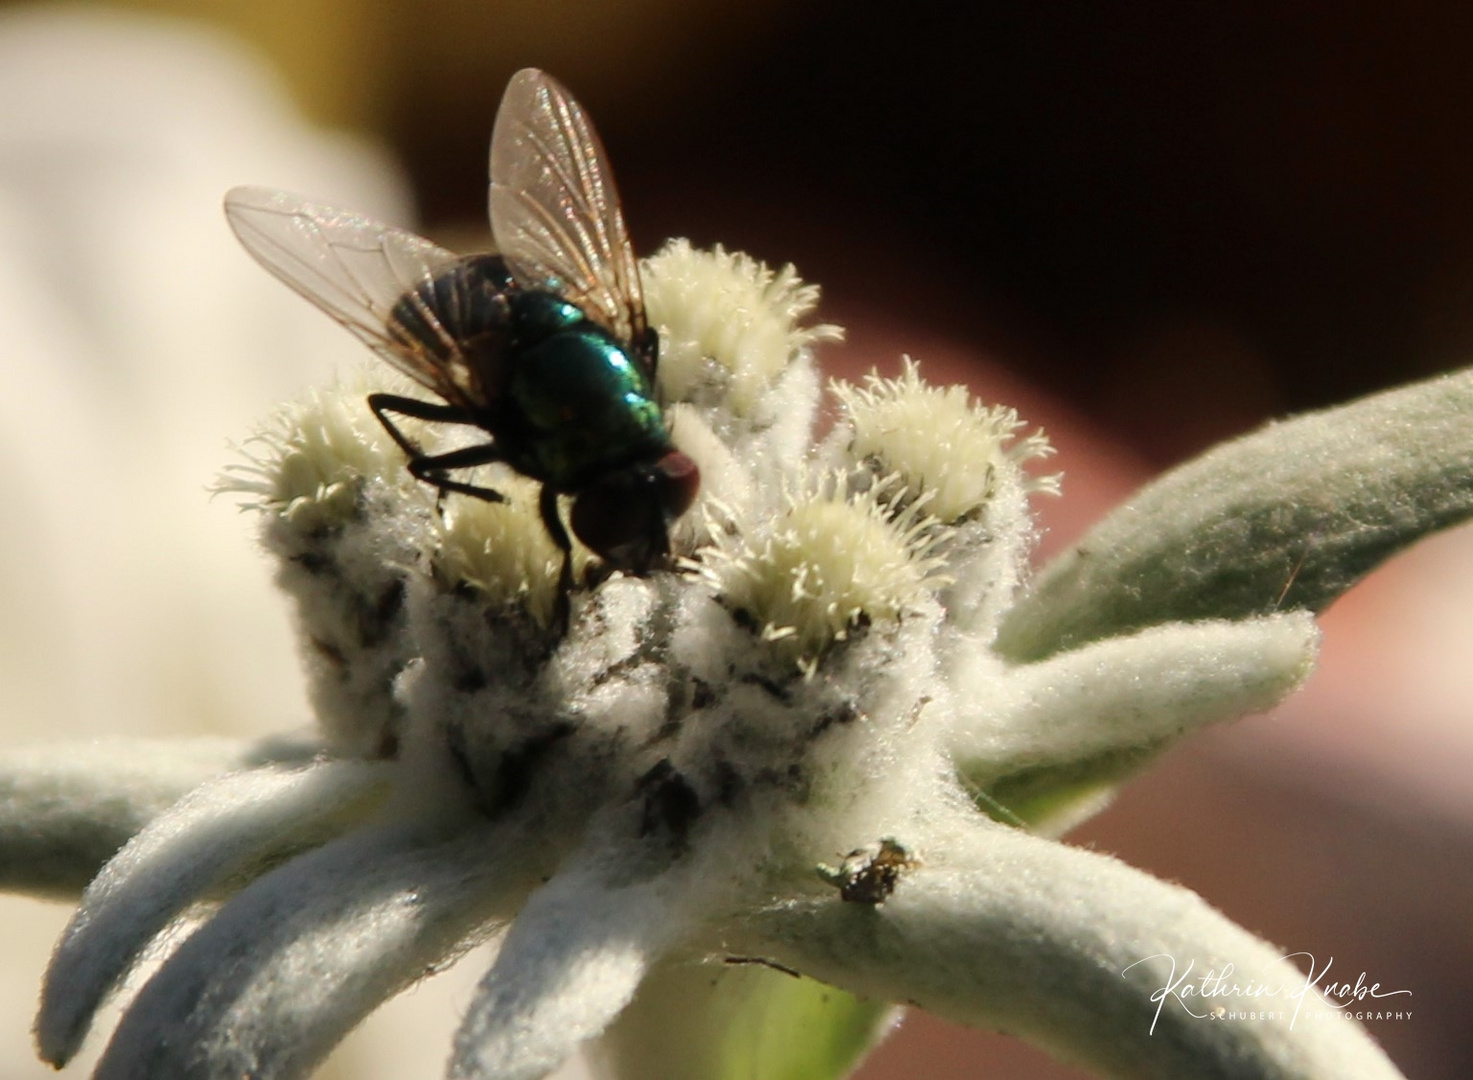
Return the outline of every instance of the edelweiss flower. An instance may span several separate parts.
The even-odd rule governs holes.
[[[543,1076],[591,1038],[608,1071],[625,1077],[842,1076],[885,1029],[894,1002],[1005,1030],[1113,1076],[1397,1076],[1380,1051],[1352,1021],[1212,1023],[1194,1001],[1162,994],[1185,966],[1303,982],[1276,950],[1230,922],[1189,891],[1050,838],[1094,808],[1117,779],[1186,731],[1268,708],[1299,685],[1315,659],[1317,611],[1390,551],[1470,513],[1470,374],[1449,377],[1250,435],[1153,484],[1023,589],[1033,527],[1026,499],[1058,483],[1024,471],[1049,449],[1010,413],[928,385],[913,363],[899,377],[831,387],[839,418],[827,437],[811,443],[820,387],[808,346],[836,331],[802,326],[816,293],[745,258],[674,243],[646,264],[647,305],[663,341],[660,373],[676,444],[700,464],[704,494],[671,535],[679,562],[641,578],[609,573],[580,551],[566,629],[556,614],[560,556],[542,528],[534,486],[494,470],[502,505],[436,493],[411,478],[356,387],[321,392],[281,412],[226,483],[259,505],[281,584],[294,599],[321,729],[314,747],[270,746],[156,816],[149,799],[179,779],[134,761],[126,783],[96,761],[13,786],[12,814],[71,800],[54,858],[76,870],[97,856],[84,825],[112,836],[121,806],[148,823],[96,876],[54,957],[36,1030],[43,1058],[61,1065],[79,1048],[98,1008],[145,959],[168,953],[127,1006],[98,1070],[101,1077],[300,1077],[381,1001],[496,935],[501,943],[454,1042],[449,1075],[503,1080]]]

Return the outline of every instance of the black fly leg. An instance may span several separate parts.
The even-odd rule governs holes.
[[[562,568],[560,573],[554,619],[560,636],[566,634],[570,617],[570,605],[569,594],[573,585],[572,568],[571,541],[559,515],[557,492],[550,485],[543,483],[539,499],[539,508],[544,525],[555,545],[561,550],[563,557]]]
[[[389,413],[435,422],[444,422],[483,427],[481,423],[465,409],[453,405],[427,402],[395,394],[375,393],[368,396],[367,403],[375,416],[408,458],[408,471],[417,479],[435,486],[441,493],[456,492],[491,502],[505,502],[505,496],[492,489],[452,479],[443,474],[453,470],[487,464],[503,459],[494,444],[483,444],[429,456],[388,417]]]
[[[452,479],[445,473],[505,460],[494,442],[475,445],[433,455],[427,454],[388,417],[390,413],[433,422],[447,422],[486,428],[486,424],[468,409],[444,403],[434,403],[394,394],[374,393],[366,398],[370,409],[408,459],[408,471],[417,479],[435,486],[441,493],[454,492],[493,502],[504,502],[506,497],[496,490]],[[543,483],[539,499],[540,516],[550,537],[563,556],[553,619],[560,635],[566,633],[570,617],[570,593],[573,583],[571,540],[559,514],[557,491]]]
[[[450,470],[474,467],[504,460],[496,445],[488,443],[463,448],[436,455],[424,455],[408,460],[408,470],[414,477],[438,488],[441,493],[456,492],[491,502],[505,502],[507,497],[496,490],[448,478],[444,473]]]
[[[416,419],[479,426],[477,419],[465,409],[445,403],[434,403],[395,394],[373,393],[366,396],[368,406],[393,440],[412,459],[418,459],[426,456],[420,447],[400,431],[387,414],[394,413]]]

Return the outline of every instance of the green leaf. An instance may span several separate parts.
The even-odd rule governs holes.
[[[1464,371],[1275,424],[1225,444],[1155,480],[1098,524],[1082,541],[1041,571],[1032,592],[1009,612],[995,646],[1008,659],[1028,662],[1094,641],[1169,621],[1243,617],[1297,608],[1320,611],[1382,561],[1424,536],[1473,517],[1473,371]]]
[[[1053,823],[1061,821],[1075,824],[1081,806],[1097,811],[1111,792],[1170,744],[1164,742],[1149,746],[1125,748],[1061,765],[1041,766],[1002,777],[974,796],[978,808],[1002,824],[1041,828],[1049,835],[1060,831]]]
[[[757,964],[669,962],[647,977],[634,1001],[605,1036],[602,1048],[609,1075],[630,1080],[834,1080],[847,1075],[886,1029],[891,1008],[888,1004],[867,1002],[825,984]]]

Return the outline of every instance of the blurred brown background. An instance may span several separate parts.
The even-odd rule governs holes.
[[[1456,363],[1473,339],[1473,126],[1473,8],[1453,2],[1281,2],[897,5],[876,16],[836,0],[537,2],[366,0],[172,0],[139,6],[208,16],[236,28],[271,54],[312,116],[381,134],[407,162],[429,227],[482,221],[487,132],[507,75],[529,63],[555,72],[585,101],[610,147],[636,240],[647,250],[671,233],[746,248],[824,282],[840,311],[907,316],[998,356],[1107,424],[1159,463],[1268,414],[1327,403]]]
[[[1473,7],[1451,2],[1280,2],[894,5],[878,17],[836,0],[584,0],[443,0],[170,0],[135,7],[201,17],[238,31],[270,56],[312,118],[381,136],[406,163],[428,232],[484,228],[485,158],[491,121],[507,76],[526,64],[551,70],[584,101],[607,142],[638,248],[648,252],[669,234],[746,249],[825,285],[824,316],[851,327],[850,361],[895,366],[902,349],[999,392],[1011,383],[989,360],[1053,396],[1020,388],[1008,398],[1059,433],[1070,510],[1047,509],[1051,545],[1063,543],[1143,474],[1279,412],[1322,405],[1463,362],[1473,341]],[[1197,742],[1127,789],[1117,806],[1076,837],[1197,889],[1257,933],[1416,994],[1417,1023],[1371,1027],[1411,1077],[1473,1075],[1468,1018],[1473,832],[1467,799],[1424,791],[1417,771],[1436,753],[1381,774],[1401,745],[1385,732],[1421,730],[1381,658],[1386,628],[1405,616],[1392,574],[1331,612],[1326,669],[1288,711]],[[1008,1040],[959,1032],[919,1017],[879,1053],[863,1077],[1074,1077]],[[1270,741],[1291,723],[1298,743]]]

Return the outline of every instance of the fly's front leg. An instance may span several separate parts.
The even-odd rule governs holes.
[[[492,502],[505,502],[505,496],[493,489],[453,479],[446,475],[450,471],[492,463],[504,459],[493,442],[432,455],[426,454],[421,447],[401,431],[389,417],[391,413],[422,420],[480,426],[475,418],[465,410],[453,405],[429,402],[394,394],[376,393],[368,396],[367,403],[377,419],[408,458],[408,470],[415,478],[435,486],[441,493],[456,492]]]
[[[562,553],[563,559],[559,580],[554,619],[560,634],[566,634],[570,617],[570,604],[569,595],[573,582],[572,570],[571,541],[559,513],[557,492],[549,485],[544,482],[539,498],[539,510],[545,527],[554,543]]]
[[[375,416],[401,450],[412,460],[426,457],[424,451],[398,428],[387,414],[392,413],[420,420],[475,425],[477,421],[462,408],[444,403],[434,403],[395,394],[383,393],[371,393],[365,400]]]
[[[491,502],[505,502],[507,497],[493,489],[452,479],[444,474],[448,471],[484,465],[504,460],[496,445],[488,443],[463,448],[436,455],[424,455],[409,458],[408,469],[411,475],[438,488],[442,493],[451,492],[463,494]]]

